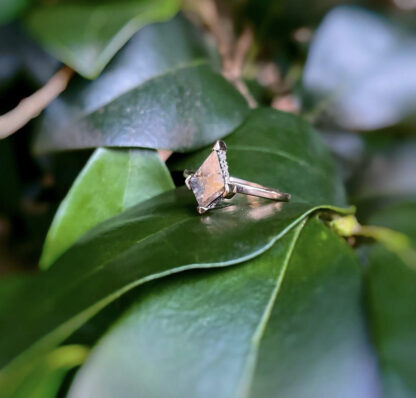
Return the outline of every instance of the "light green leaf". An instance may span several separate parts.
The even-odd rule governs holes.
[[[156,152],[131,149],[127,150],[106,149],[101,148],[96,150],[74,183],[58,210],[47,235],[40,263],[41,268],[47,268],[84,233],[96,225],[132,206],[173,188],[174,184],[166,167]]]
[[[77,345],[68,345],[57,348],[34,361],[27,364],[26,368],[19,373],[17,378],[9,379],[0,393],[0,397],[5,398],[55,398],[65,376],[69,370],[82,364],[89,354],[89,349],[83,346]]]
[[[32,9],[25,22],[26,27],[33,36],[49,51],[56,57],[85,77],[91,79],[97,77],[114,55],[131,37],[137,30],[148,24],[169,19],[178,11],[179,5],[177,0],[135,0],[107,1],[103,2],[95,1],[82,2],[71,0],[67,1],[40,5]]]

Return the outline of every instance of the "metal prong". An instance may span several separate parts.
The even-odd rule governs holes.
[[[186,178],[194,174],[195,173],[194,171],[189,169],[185,169],[183,172],[183,176]]]
[[[217,151],[221,150],[226,151],[227,149],[225,142],[221,140],[217,140],[214,145],[213,150]]]
[[[223,196],[225,198],[229,199],[233,197],[236,193],[236,190],[234,185],[227,183],[225,185],[225,190]]]
[[[198,206],[197,209],[198,213],[201,214],[205,213],[208,209],[209,208]]]
[[[191,190],[190,181],[190,180],[192,176],[193,175],[188,175],[185,180],[185,184],[188,189]]]

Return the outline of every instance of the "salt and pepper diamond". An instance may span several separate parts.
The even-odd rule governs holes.
[[[196,172],[185,170],[184,175],[186,178],[185,182],[188,189],[192,190],[198,203],[197,209],[200,214],[219,206],[223,199],[230,199],[236,194],[241,194],[269,199],[281,202],[286,202],[290,200],[291,196],[289,193],[283,192],[275,188],[266,187],[240,178],[232,177],[229,175],[226,157],[226,144],[222,141],[218,140],[215,144],[210,154]]]
[[[206,159],[196,172],[190,175],[186,180],[186,184],[193,192],[198,203],[198,212],[203,213],[209,209],[214,208],[221,199],[227,195],[227,186],[229,179],[228,167],[226,159],[226,144],[222,141],[218,140],[215,144],[210,155]]]

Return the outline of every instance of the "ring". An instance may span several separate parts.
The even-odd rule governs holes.
[[[280,201],[286,202],[290,200],[291,195],[272,188],[267,187],[241,179],[230,176],[228,170],[228,166],[226,158],[226,145],[222,140],[217,140],[210,154],[196,171],[184,170],[185,183],[188,189],[192,191],[197,201],[198,205],[197,209],[200,214],[216,207],[221,203],[223,199],[230,199],[237,193]]]

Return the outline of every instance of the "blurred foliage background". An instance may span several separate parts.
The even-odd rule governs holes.
[[[119,174],[127,165],[114,154],[98,147],[122,147],[129,151],[129,163],[138,167],[158,161],[150,150],[144,159],[130,147],[158,148],[181,152],[198,149],[235,128],[247,112],[240,99],[220,80],[202,66],[195,75],[184,76],[190,87],[199,87],[199,79],[207,82],[203,89],[209,91],[204,120],[221,111],[231,116],[211,120],[209,128],[202,127],[198,143],[181,142],[181,131],[169,130],[172,125],[160,123],[154,129],[155,141],[119,134],[119,125],[130,116],[117,109],[120,120],[110,115],[101,122],[109,135],[85,138],[82,133],[84,126],[98,126],[94,109],[113,101],[119,95],[140,86],[144,80],[162,75],[170,68],[198,64],[202,58],[215,70],[222,68],[224,75],[233,82],[233,67],[227,69],[218,39],[222,40],[223,47],[238,48],[247,36],[249,41],[238,78],[249,91],[249,101],[303,117],[314,126],[329,147],[346,188],[349,203],[355,205],[360,223],[386,227],[406,234],[414,249],[416,244],[416,0],[239,0],[217,1],[218,19],[213,18],[205,1],[186,0],[176,5],[167,1],[145,2],[101,0],[88,1],[88,8],[102,7],[102,15],[79,11],[83,2],[71,0],[0,0],[0,116],[10,111],[44,84],[66,64],[75,71],[67,89],[40,115],[0,142],[0,276],[37,274],[40,261],[49,264],[51,260],[41,256],[45,240],[57,209],[93,153],[94,159],[113,157]],[[386,370],[387,397],[416,397],[416,270],[402,264],[415,261],[407,257],[401,263],[381,245],[370,246],[368,237],[348,237],[370,272],[367,281],[366,299],[371,310],[370,330],[382,365]],[[169,76],[151,91],[154,100],[143,105],[156,112],[172,103],[179,93],[168,93]],[[83,362],[88,352],[82,345],[76,347],[57,370],[61,381],[69,369]],[[73,340],[74,344],[95,341],[97,325],[107,327],[108,321],[104,312],[93,325],[87,324]],[[172,187],[163,166],[158,172],[162,183],[152,188],[141,200]],[[149,26],[141,35],[134,33],[147,23],[170,20],[178,9],[180,14],[162,32]],[[181,156],[174,154],[168,163],[175,183],[183,184],[174,162],[181,162]],[[121,300],[104,311],[119,314],[127,305]],[[74,232],[74,238],[103,219],[98,218]],[[114,203],[111,216],[134,203]],[[178,109],[188,109],[195,100],[191,91],[190,98],[186,104],[175,103]],[[113,107],[128,109],[128,97],[124,102],[114,101]],[[129,21],[128,27],[116,40],[110,40]],[[407,384],[404,388],[396,373],[400,373]],[[48,362],[43,358],[39,369],[47,368]],[[144,60],[151,66],[142,69]],[[382,315],[379,307],[388,309]],[[146,6],[145,17],[140,11]],[[76,192],[71,197],[80,200]]]

